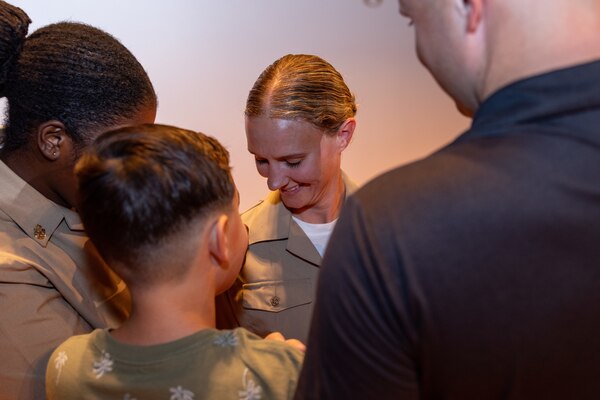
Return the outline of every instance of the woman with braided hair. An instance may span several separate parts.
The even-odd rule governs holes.
[[[74,209],[76,188],[73,167],[83,150],[101,132],[121,126],[154,121],[157,101],[151,82],[140,63],[117,39],[98,29],[79,23],[63,22],[44,27],[27,36],[29,17],[20,9],[0,0],[0,96],[6,97],[8,104],[2,148],[0,152],[0,307],[0,398],[43,398],[45,365],[50,352],[68,337],[97,328],[116,326],[129,313],[129,294],[124,284],[111,273],[87,241],[79,216]]]

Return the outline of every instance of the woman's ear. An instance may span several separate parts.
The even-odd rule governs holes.
[[[208,248],[211,259],[219,266],[227,266],[229,262],[229,245],[227,233],[229,226],[229,217],[222,213],[211,225],[208,237],[209,239]]]
[[[339,150],[342,151],[348,146],[352,139],[354,131],[356,126],[356,122],[354,118],[348,118],[341,124],[338,130],[336,135],[338,143]]]
[[[37,129],[37,145],[42,155],[49,161],[55,161],[61,157],[61,146],[63,151],[63,152],[67,151],[64,145],[70,139],[66,132],[64,124],[56,120],[52,120],[40,124]]]

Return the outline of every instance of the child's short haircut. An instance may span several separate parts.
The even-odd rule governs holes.
[[[118,129],[101,135],[77,163],[75,170],[79,183],[79,196],[78,209],[87,232],[100,253],[127,282],[145,283],[164,278],[167,271],[152,271],[151,259],[172,236],[186,230],[192,224],[198,224],[201,219],[216,211],[231,210],[235,189],[230,167],[228,151],[215,139],[200,133],[163,125],[148,124]],[[127,266],[115,269],[115,264]]]

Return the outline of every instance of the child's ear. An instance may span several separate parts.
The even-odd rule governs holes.
[[[212,261],[213,259],[218,266],[226,266],[229,262],[229,255],[227,231],[229,226],[229,217],[222,213],[213,223],[210,229],[209,236],[209,251]]]

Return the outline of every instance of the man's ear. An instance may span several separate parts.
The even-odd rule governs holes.
[[[340,151],[343,151],[349,144],[351,142],[356,125],[356,122],[354,118],[348,118],[341,124],[338,130],[336,135]]]
[[[222,213],[211,225],[208,237],[209,239],[209,254],[216,264],[220,266],[227,266],[229,262],[229,255],[227,231],[229,227],[229,217]]]
[[[477,29],[481,21],[482,16],[483,0],[463,0],[464,7],[467,13],[466,17],[467,27],[467,32],[474,33]]]
[[[61,146],[63,151],[67,151],[64,147],[65,141],[70,139],[67,134],[64,124],[62,122],[54,120],[50,120],[39,125],[37,129],[37,144],[40,151],[43,156],[50,161],[54,161],[60,158],[61,154]]]

